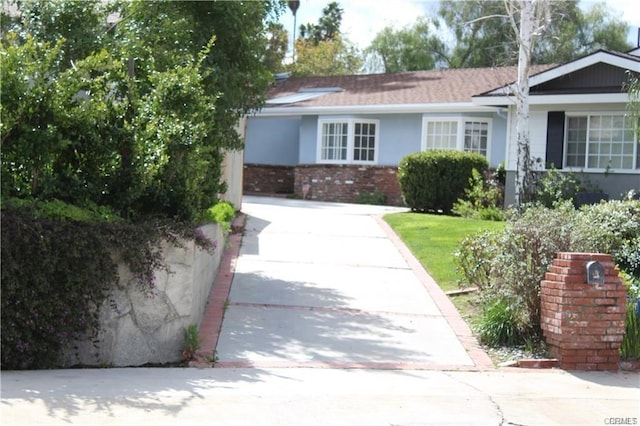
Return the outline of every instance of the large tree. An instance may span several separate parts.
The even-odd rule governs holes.
[[[488,0],[472,0],[459,2],[454,0],[442,0],[438,13],[444,24],[443,28],[449,29],[453,44],[449,45],[447,50],[443,52],[442,58],[450,68],[467,68],[496,66],[514,64],[517,59],[517,45],[512,34],[502,1]]]
[[[451,68],[513,65],[517,64],[519,47],[510,28],[510,22],[504,11],[504,2],[500,0],[471,0],[463,2],[452,0],[443,0],[438,13],[443,22],[443,27],[448,28],[454,42],[442,56]],[[597,5],[585,12],[578,6],[578,0],[554,1],[549,4],[551,20],[539,34],[538,41],[531,53],[531,64],[566,62],[600,48],[624,51],[631,47],[626,41],[628,26],[621,20],[608,13],[603,5]]]
[[[622,20],[611,14],[603,3],[597,4],[585,11],[580,8],[577,1],[554,1],[550,3],[551,18],[548,28],[542,34],[532,53],[532,63],[536,64],[557,63],[563,63],[592,52],[598,49],[606,49],[618,51],[627,51],[632,47],[627,41],[628,25]]]
[[[338,2],[331,2],[323,9],[322,14],[317,23],[311,23],[300,25],[300,38],[311,41],[315,44],[317,44],[322,41],[333,40],[341,34],[340,28],[344,11],[340,6]]]
[[[263,61],[265,67],[274,74],[285,71],[285,66],[284,62],[288,47],[288,33],[282,24],[272,22],[268,22],[266,31],[267,39],[266,38],[267,45]]]
[[[341,35],[341,26],[343,10],[337,2],[331,2],[323,10],[323,15],[319,18],[318,23],[311,23],[300,26],[300,37],[295,42],[296,60],[289,68],[293,75],[299,76],[312,75],[335,75],[354,74],[359,72],[362,66],[362,56],[354,44]]]
[[[386,73],[434,69],[440,60],[440,54],[444,48],[443,44],[434,33],[432,21],[426,18],[420,18],[412,25],[396,30],[391,27],[386,27],[376,35],[371,44],[366,50],[369,71],[382,71]]]

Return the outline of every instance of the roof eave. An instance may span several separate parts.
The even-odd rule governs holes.
[[[587,99],[589,104],[622,103],[629,103],[629,98],[627,93],[612,93],[594,94],[590,93],[588,94],[572,94],[550,95],[541,95],[529,94],[529,105],[547,105],[570,104],[584,104]],[[494,107],[516,105],[516,100],[515,96],[479,96],[473,98],[473,102],[477,105]]]
[[[437,103],[415,104],[401,104],[387,105],[389,104],[367,105],[331,106],[303,106],[273,107],[263,108],[254,115],[261,117],[278,116],[326,115],[355,114],[392,114],[438,112],[491,112],[496,111],[494,107],[481,105],[474,102],[460,102],[456,103]]]

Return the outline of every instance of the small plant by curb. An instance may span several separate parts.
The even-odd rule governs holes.
[[[199,334],[198,326],[195,324],[190,324],[185,330],[185,339],[184,348],[182,354],[184,360],[189,361],[194,360],[197,352],[201,346],[201,340]]]

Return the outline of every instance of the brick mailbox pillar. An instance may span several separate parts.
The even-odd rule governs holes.
[[[625,332],[626,298],[627,292],[610,255],[590,253],[574,253],[560,252],[541,284],[541,327],[550,352],[558,361],[560,368],[567,370],[618,370],[619,349]]]

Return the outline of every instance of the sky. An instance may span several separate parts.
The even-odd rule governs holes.
[[[341,28],[346,37],[358,47],[362,49],[367,48],[377,33],[387,26],[398,28],[413,24],[417,18],[431,12],[430,15],[434,15],[438,7],[438,2],[434,0],[336,0],[344,10]],[[637,45],[640,22],[640,3],[636,0],[604,0],[604,2],[611,11],[613,15],[621,18],[627,22],[631,28],[628,37],[629,42]],[[316,23],[322,14],[322,9],[332,0],[300,0],[300,5],[296,15],[296,37],[298,33],[298,29],[301,24]],[[291,34],[294,27],[294,20],[291,11],[287,8],[280,21]],[[599,1],[582,0],[581,6],[588,8]]]

